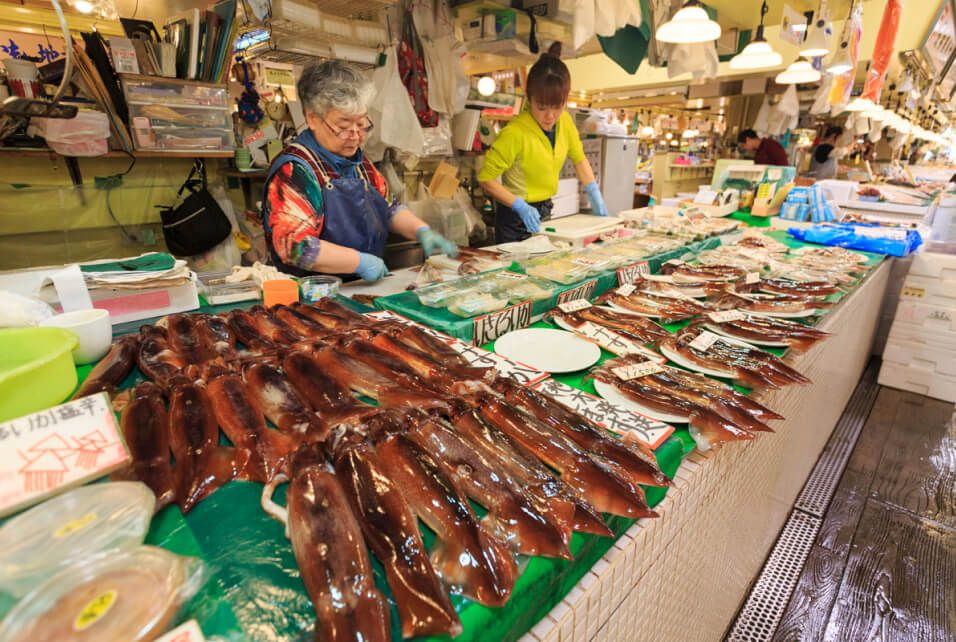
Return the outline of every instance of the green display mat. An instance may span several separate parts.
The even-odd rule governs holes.
[[[750,227],[761,228],[767,228],[771,227],[771,217],[765,217],[753,216],[748,212],[742,211],[738,211],[727,217],[733,220],[738,221],[743,223]]]
[[[374,303],[378,309],[390,310],[458,339],[471,343],[473,338],[474,318],[462,318],[443,308],[430,308],[421,304],[415,292],[402,292],[377,298]],[[608,270],[574,284],[559,286],[549,299],[535,302],[532,307],[532,316],[538,316],[556,307],[559,296],[563,293],[596,279],[595,297],[618,285],[617,270]],[[720,237],[712,237],[701,241],[695,242],[665,253],[635,260],[635,262],[647,261],[652,274],[658,272],[663,263],[672,259],[679,258],[688,253],[695,253],[718,247],[721,242]]]
[[[184,516],[176,505],[164,509],[154,517],[146,542],[182,554],[201,558],[206,566],[206,581],[196,597],[184,608],[181,619],[196,618],[206,636],[226,640],[264,642],[288,642],[309,640],[314,614],[282,525],[265,514],[260,507],[261,484],[233,481],[224,486]],[[575,585],[635,521],[614,516],[608,520],[614,539],[575,532],[570,543],[575,558],[569,561],[535,557],[524,560],[523,570],[508,604],[498,609],[487,608],[455,595],[452,599],[465,627],[458,641],[515,641],[542,619]],[[695,447],[685,426],[680,426],[655,452],[662,470],[672,478],[681,462]],[[593,382],[583,380],[584,372],[553,377],[573,387],[594,394]],[[382,569],[373,556],[376,585],[390,598],[390,594]],[[667,489],[646,488],[648,503],[653,507],[663,500]],[[254,305],[255,302],[226,306],[204,306],[198,311],[209,313]],[[768,234],[792,247],[807,245],[789,238],[783,230]],[[393,640],[401,640],[397,611],[392,607]],[[136,369],[121,387],[130,387],[143,379]],[[422,527],[426,545],[433,545],[434,534]],[[92,366],[78,367],[80,382],[86,378]],[[869,254],[869,268],[878,264],[884,257]],[[274,497],[278,503],[285,504],[285,485]],[[10,606],[9,599],[4,606],[0,595],[0,614]],[[134,331],[145,321],[132,324],[125,331]],[[369,310],[345,299],[354,309]],[[672,332],[687,323],[667,326]],[[604,351],[601,360],[614,356]],[[442,637],[417,639],[448,640]]]

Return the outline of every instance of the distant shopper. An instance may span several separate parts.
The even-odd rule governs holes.
[[[829,126],[818,144],[813,148],[810,169],[810,175],[818,179],[836,179],[838,167],[838,160],[844,157],[847,152],[847,148],[837,146],[838,141],[844,134],[843,128],[839,126]]]
[[[781,145],[773,139],[767,138],[761,139],[754,130],[748,129],[741,132],[738,137],[738,149],[754,154],[754,162],[758,165],[767,165],[786,166],[790,165],[787,153]]]

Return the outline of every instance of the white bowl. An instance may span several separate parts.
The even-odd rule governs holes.
[[[90,309],[63,313],[43,320],[39,325],[58,327],[73,331],[78,336],[79,342],[73,353],[74,363],[78,365],[93,363],[103,357],[109,350],[112,340],[112,327],[109,312],[101,309]]]

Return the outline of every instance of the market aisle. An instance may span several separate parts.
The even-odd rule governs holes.
[[[823,521],[793,594],[773,639],[782,641],[805,640],[859,640],[863,639],[941,641],[956,639],[956,499],[956,430],[953,404],[888,388],[880,388],[874,407],[868,417]]]

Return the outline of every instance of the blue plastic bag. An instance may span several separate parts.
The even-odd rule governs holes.
[[[885,227],[876,224],[854,223],[827,223],[805,228],[789,228],[788,233],[799,241],[831,246],[836,246],[892,256],[905,256],[916,250],[923,243],[920,234],[915,230]]]

